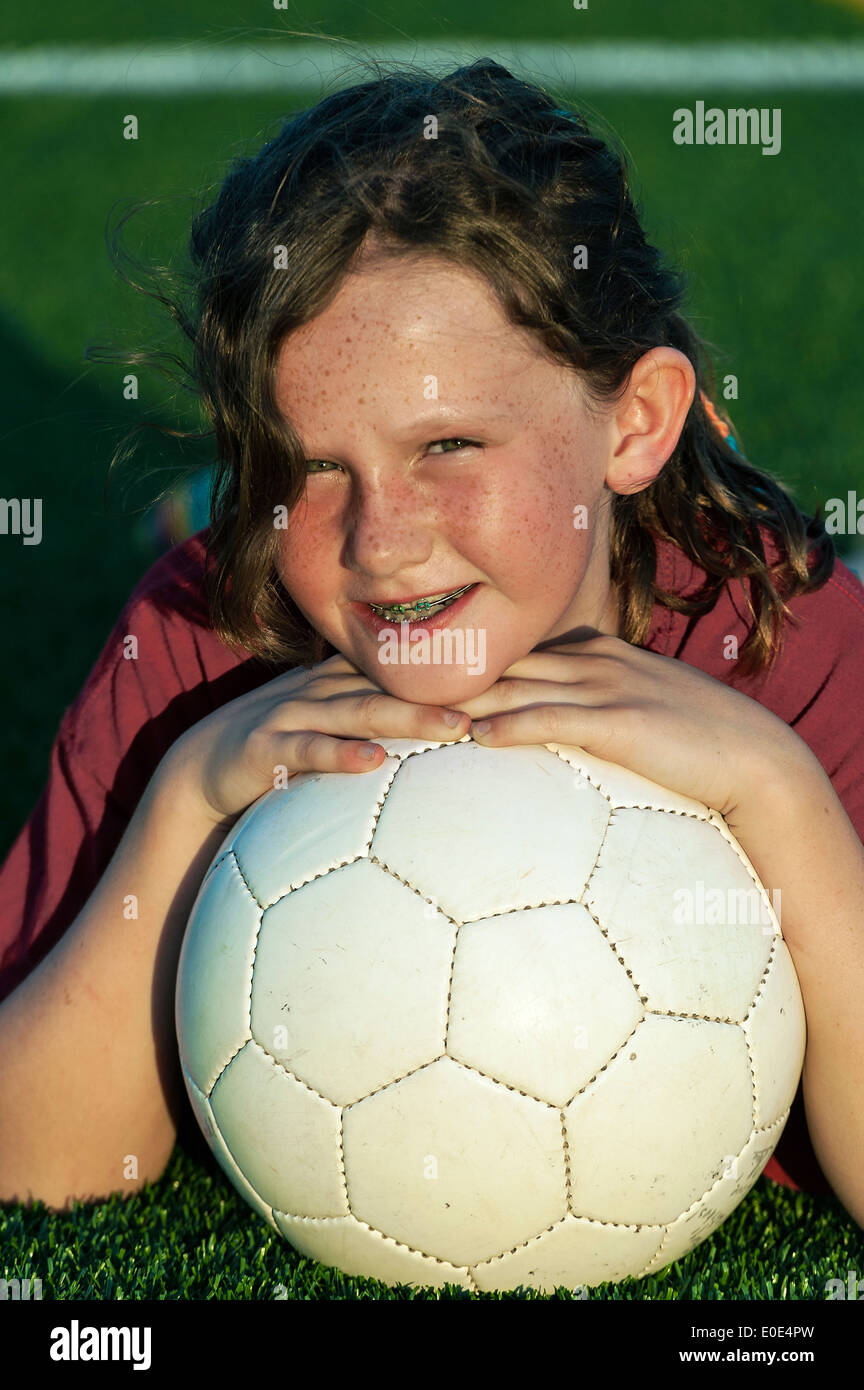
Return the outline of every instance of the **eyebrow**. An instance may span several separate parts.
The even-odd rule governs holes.
[[[443,416],[439,413],[420,416],[404,427],[393,431],[394,438],[399,439],[407,438],[416,434],[453,428],[457,426],[463,429],[481,428],[487,424],[513,419],[508,412],[490,412],[472,411],[466,408],[462,410],[454,409]]]
[[[512,422],[513,417],[507,412],[493,412],[481,415],[453,409],[449,415],[443,417],[438,413],[421,416],[402,428],[393,431],[393,437],[396,441],[401,442],[420,436],[430,436],[445,437],[446,433],[456,431],[466,434],[482,431],[487,425],[503,421]],[[304,448],[308,458],[323,456],[320,449]]]

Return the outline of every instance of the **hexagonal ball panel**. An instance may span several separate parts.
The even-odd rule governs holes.
[[[231,853],[218,864],[197,895],[182,944],[178,967],[176,998],[176,1022],[181,1058],[200,1089],[207,1095],[227,1062],[249,1037],[249,1008],[255,946],[262,912],[248,891]]]
[[[616,811],[584,900],[599,921],[638,982],[647,1009],[743,1021],[770,956],[773,936],[764,934],[762,924],[732,921],[738,899],[727,895],[756,888],[734,851],[709,822],[645,809]],[[720,890],[724,909],[721,921],[675,920],[679,918],[711,918],[709,892]]]
[[[542,746],[487,748],[472,742],[444,746],[422,757],[407,758],[401,766],[382,809],[372,843],[371,853],[457,921],[464,922],[546,902],[577,900],[585,887],[609,818],[608,802],[591,786],[576,787],[573,770]]]
[[[582,748],[557,744],[550,744],[546,747],[553,751],[577,773],[598,787],[608,799],[612,810],[633,807],[642,807],[708,819],[712,813],[704,804],[652,781],[629,769],[589,754]]]
[[[422,1253],[390,1238],[351,1216],[330,1220],[293,1218],[277,1212],[274,1216],[276,1227],[302,1255],[337,1268],[349,1276],[373,1278],[390,1286],[440,1287],[450,1284],[471,1291],[473,1286],[467,1271]],[[375,1276],[369,1274],[370,1269],[375,1269]]]
[[[224,1142],[237,1165],[259,1198],[271,1208],[308,1216],[337,1216],[348,1211],[340,1164],[340,1116],[336,1107],[291,1077],[251,1040],[223,1072],[211,1094],[210,1105]]]
[[[731,1156],[724,1169],[725,1173],[710,1190],[670,1224],[661,1247],[641,1274],[654,1274],[674,1261],[682,1258],[713,1233],[740,1203],[757,1181],[779,1140],[788,1117],[784,1117],[766,1130],[755,1131],[739,1155]]]
[[[233,847],[240,869],[262,906],[269,906],[288,891],[342,863],[346,863],[366,853],[380,805],[399,764],[389,757],[377,768],[362,774],[335,773],[303,774],[291,780],[286,788],[271,791],[257,804],[256,811],[237,836]]]
[[[458,1266],[470,1265],[518,1244],[565,1215],[566,1184],[560,1111],[507,1089],[444,1058],[345,1110],[343,1117],[343,1149],[350,1207],[357,1218],[416,1249]]]
[[[304,885],[264,912],[259,939],[252,993],[252,1030],[254,1038],[289,1071],[336,1104],[347,1105],[443,1053],[449,976],[456,929],[407,887],[364,858]]]
[[[722,1171],[726,1156],[739,1153],[752,1133],[753,1097],[749,1059],[743,1030],[737,1025],[651,1015],[643,1021],[625,1047],[587,1090],[570,1103],[565,1112],[571,1176],[571,1209],[575,1214],[625,1224],[656,1225],[669,1223],[711,1187]]]

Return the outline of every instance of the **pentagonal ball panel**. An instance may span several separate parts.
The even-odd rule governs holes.
[[[556,1105],[564,1106],[615,1052],[644,1014],[639,996],[587,910],[579,904],[567,904],[507,914],[465,925],[459,929],[453,972],[447,1052],[451,1056],[508,1085]]]
[[[274,1230],[278,1230],[271,1210],[261,1199],[239,1168],[224,1140],[207,1098],[184,1070],[183,1078],[193,1111],[205,1138],[214,1156],[230,1181],[240,1195]]]
[[[577,1281],[573,1274],[578,1271],[578,1283],[587,1288],[610,1280],[637,1276],[659,1247],[663,1238],[663,1228],[605,1224],[569,1215],[553,1227],[515,1250],[471,1269],[479,1291],[508,1291],[521,1284],[550,1295],[558,1287],[572,1288]]]
[[[210,1097],[211,1108],[226,1146],[253,1189],[270,1208],[306,1216],[336,1216],[348,1211],[341,1171],[339,1147],[340,1119],[338,1109],[282,1070],[254,1041],[250,1041],[223,1072]]]
[[[756,1082],[755,1099],[755,1123],[759,1128],[770,1125],[787,1112],[794,1099],[801,1074],[806,1046],[806,1021],[799,981],[788,949],[782,939],[774,937],[774,958],[760,989],[758,998],[744,1025],[751,1049]]]

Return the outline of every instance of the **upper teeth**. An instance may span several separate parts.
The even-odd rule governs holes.
[[[432,608],[456,597],[467,591],[472,586],[469,584],[448,593],[429,596],[416,600],[412,603],[406,604],[379,605],[370,603],[373,612],[386,616],[404,614],[423,613],[427,612]]]

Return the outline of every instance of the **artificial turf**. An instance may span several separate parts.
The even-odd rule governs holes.
[[[69,1213],[52,1212],[40,1203],[0,1208],[0,1277],[41,1279],[43,1300],[433,1300],[579,1300],[580,1294],[562,1288],[550,1295],[527,1289],[513,1292],[474,1294],[452,1285],[441,1288],[391,1287],[375,1280],[351,1277],[300,1255],[249,1208],[217,1168],[193,1156],[178,1143],[163,1177],[129,1198],[118,1194],[98,1205],[76,1203]],[[689,1255],[652,1276],[599,1285],[586,1290],[586,1298],[608,1301],[659,1300],[825,1300],[827,1281],[839,1278],[845,1285],[850,1269],[864,1278],[864,1235],[835,1198],[817,1198],[793,1192],[763,1177],[717,1231]]]
[[[214,98],[133,97],[142,137],[133,145],[119,136],[129,98],[20,98],[0,110],[0,161],[9,198],[0,235],[0,346],[6,403],[2,436],[7,493],[45,498],[45,536],[37,548],[14,547],[7,536],[1,557],[6,665],[15,675],[2,694],[4,797],[0,812],[0,854],[5,853],[40,793],[58,720],[83,683],[132,586],[153,560],[132,515],[103,504],[102,489],[112,448],[132,418],[195,422],[152,373],[141,372],[141,397],[135,409],[122,399],[122,371],[85,363],[85,343],[117,341],[136,347],[162,327],[111,274],[102,235],[114,201],[177,194],[177,202],[144,219],[153,244],[130,237],[133,253],[169,260],[182,241],[196,192],[218,184],[228,158],[261,144],[280,116],[312,100],[286,92]],[[783,152],[765,159],[758,149],[676,149],[670,134],[674,98],[592,94],[590,103],[629,150],[649,232],[693,276],[688,312],[717,349],[718,371],[739,376],[739,399],[724,402],[750,459],[784,479],[807,509],[856,487],[864,495],[860,426],[864,278],[860,274],[861,96],[856,92],[761,92],[733,103],[783,107]],[[342,1275],[298,1255],[247,1207],[218,1169],[178,1145],[163,1178],[135,1195],[61,1213],[16,1205],[0,1209],[0,1278],[40,1278],[44,1299],[392,1300],[541,1299],[536,1292],[473,1295],[460,1289],[400,1289]],[[284,25],[383,41],[410,36],[573,40],[576,31],[592,38],[864,37],[864,12],[801,0],[736,0],[712,9],[681,0],[596,5],[577,19],[566,4],[541,11],[518,0],[474,0],[428,27],[428,6],[384,3],[373,8],[322,0],[308,22],[297,5]],[[795,1194],[763,1178],[717,1232],[691,1254],[654,1277],[591,1289],[589,1297],[607,1300],[825,1300],[826,1281],[864,1273],[864,1234],[836,1201]],[[193,0],[129,8],[95,1],[52,11],[50,36],[41,11],[20,6],[7,27],[6,43],[100,43],[150,39],[245,40],[233,0]],[[140,469],[177,466],[168,444],[152,442],[141,451]],[[576,91],[565,95],[575,109],[585,105]],[[721,85],[708,99],[727,104]],[[266,32],[279,38],[278,14]]]

